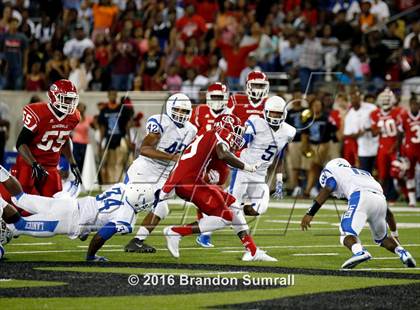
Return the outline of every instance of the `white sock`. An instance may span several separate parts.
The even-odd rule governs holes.
[[[213,232],[212,231],[209,231],[201,233],[203,235],[211,236]]]
[[[409,205],[414,205],[415,207],[416,203],[416,195],[414,191],[409,191],[408,193]]]
[[[222,218],[217,216],[206,216],[208,217],[204,217],[199,221],[198,225],[201,233],[205,233],[212,232],[216,230],[221,229],[225,227],[231,223],[229,222],[228,222]]]
[[[148,229],[143,226],[140,226],[140,227],[135,237],[135,238],[140,240],[144,240],[148,237],[150,233]]]
[[[394,250],[395,254],[399,255],[398,251],[400,250],[404,250],[404,248],[403,247],[399,245],[400,246],[397,246]]]
[[[353,254],[355,254],[363,251],[363,248],[361,244],[359,243],[355,243],[354,245],[353,243],[351,250]]]

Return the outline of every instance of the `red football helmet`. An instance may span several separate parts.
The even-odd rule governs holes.
[[[245,143],[243,136],[244,132],[244,129],[239,118],[237,116],[230,114],[220,114],[215,120],[213,127],[223,140],[227,142],[231,149],[239,149],[243,147]]]
[[[403,157],[399,157],[391,162],[391,169],[390,174],[392,178],[397,179],[403,179],[407,172],[410,168],[410,162],[407,158]]]
[[[226,106],[228,101],[229,93],[228,89],[227,89],[226,85],[223,84],[219,82],[217,82],[210,85],[207,90],[206,97],[206,102],[207,104],[212,110],[217,111],[223,110]]]
[[[62,79],[55,82],[51,85],[47,95],[49,99],[49,103],[62,113],[67,114],[73,114],[78,106],[79,97],[75,86],[70,80]]]
[[[246,93],[248,96],[254,103],[258,104],[262,101],[261,100],[267,97],[269,92],[269,82],[266,74],[260,71],[252,71],[248,74],[246,84]]]

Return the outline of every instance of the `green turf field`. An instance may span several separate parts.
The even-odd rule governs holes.
[[[217,232],[213,237],[214,249],[203,249],[195,244],[195,237],[185,237],[181,242],[181,257],[176,261],[166,249],[162,229],[166,225],[192,222],[196,216],[193,208],[180,205],[172,205],[170,214],[160,227],[149,237],[148,242],[159,249],[155,254],[124,253],[122,248],[132,236],[117,236],[108,241],[99,254],[108,257],[111,262],[107,264],[85,264],[84,257],[89,241],[71,240],[63,236],[45,239],[21,237],[6,245],[6,260],[0,263],[0,309],[120,309],[127,306],[137,309],[148,308],[190,309],[208,307],[269,308],[274,305],[292,306],[300,304],[307,294],[315,298],[312,305],[321,302],[327,308],[335,306],[334,298],[343,294],[340,301],[355,295],[365,306],[370,304],[373,295],[388,292],[386,288],[375,291],[375,287],[387,286],[396,293],[388,307],[392,309],[396,305],[411,306],[418,302],[420,287],[420,268],[406,269],[395,255],[373,244],[368,227],[361,234],[362,241],[374,258],[350,271],[339,271],[341,264],[352,254],[339,244],[338,217],[343,211],[337,212],[330,201],[330,208],[320,209],[309,232],[300,231],[299,222],[309,201],[299,201],[291,215],[293,200],[283,200],[282,203],[274,202],[268,212],[257,220],[249,219],[257,245],[279,260],[276,262],[241,262],[243,248],[239,240],[230,229]],[[408,209],[400,205],[393,210],[398,222],[401,242],[416,258],[420,258],[420,208]],[[294,283],[269,283],[287,276],[293,276]],[[208,279],[211,284],[181,283],[181,278],[186,281]],[[130,275],[140,283],[133,285],[128,284]],[[402,294],[407,294],[403,304],[397,303]],[[338,206],[341,211],[344,206],[338,201]],[[217,278],[227,282],[217,284]],[[257,281],[249,284],[244,279]],[[140,213],[138,223],[143,218]]]

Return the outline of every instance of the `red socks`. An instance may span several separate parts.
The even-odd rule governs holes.
[[[190,235],[193,234],[192,227],[191,225],[186,225],[182,226],[176,226],[171,228],[173,231],[181,235],[182,236]]]
[[[252,256],[254,256],[256,252],[257,248],[254,242],[254,241],[250,235],[247,235],[241,239],[241,241],[245,247],[246,249],[250,251]]]

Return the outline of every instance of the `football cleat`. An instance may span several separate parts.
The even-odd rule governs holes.
[[[243,256],[242,259],[242,261],[272,261],[270,262],[278,261],[277,259],[266,254],[266,251],[260,250],[262,249],[257,249],[257,250],[254,256],[252,256],[250,251],[246,251]]]
[[[109,259],[105,258],[107,257],[99,256],[95,255],[94,257],[87,257],[86,260],[88,262],[109,262]]]
[[[345,261],[341,267],[343,269],[351,269],[355,267],[359,264],[366,261],[370,260],[372,257],[368,251],[364,250],[353,255],[352,257]]]
[[[402,248],[397,250],[397,254],[398,254],[401,261],[406,267],[411,268],[415,268],[416,266],[416,262],[410,253],[406,250]]]
[[[145,243],[144,244],[144,240],[136,239],[138,238],[134,238],[130,240],[130,241],[124,248],[125,252],[127,252],[134,253],[132,252],[139,253],[155,253],[156,251],[157,250],[153,247]]]
[[[200,234],[196,239],[196,243],[202,247],[205,248],[211,248],[215,246],[211,243],[211,236],[209,235]]]
[[[181,235],[173,231],[172,228],[174,226],[167,226],[163,231],[165,237],[167,241],[167,247],[173,257],[178,258],[179,258],[179,244],[181,239]]]

